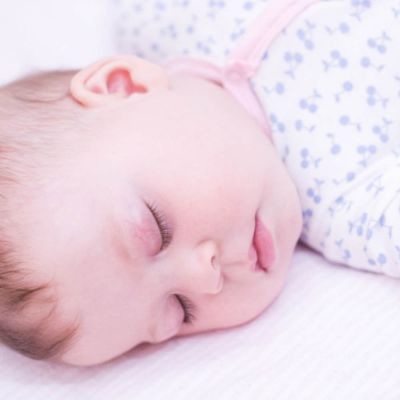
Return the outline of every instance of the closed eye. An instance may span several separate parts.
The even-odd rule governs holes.
[[[187,297],[180,295],[175,295],[182,307],[184,312],[184,318],[183,322],[189,324],[193,324],[193,323],[196,319],[196,312],[197,308],[196,307]]]
[[[172,231],[167,224],[165,219],[163,215],[159,210],[154,204],[148,204],[146,201],[145,203],[149,210],[152,214],[156,222],[160,232],[161,240],[161,247],[159,251],[161,251],[165,249],[169,246],[172,241],[173,237],[173,233]]]

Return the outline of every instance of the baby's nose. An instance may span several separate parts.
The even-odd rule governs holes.
[[[217,294],[222,290],[223,284],[223,280],[222,267],[219,260],[219,256],[218,247],[215,241],[211,240],[206,240],[195,246],[192,251],[189,251],[189,256],[185,257],[185,261],[181,267],[186,270],[186,276],[185,285],[190,286],[190,289],[194,292],[205,294]]]

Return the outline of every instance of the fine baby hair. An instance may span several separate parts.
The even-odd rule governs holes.
[[[50,283],[44,282],[32,272],[32,261],[23,255],[23,238],[34,226],[35,221],[24,220],[24,206],[34,201],[35,192],[41,189],[44,169],[48,171],[57,161],[57,146],[68,144],[77,131],[84,133],[84,124],[78,109],[69,98],[69,82],[75,71],[56,71],[32,74],[2,87],[0,91],[0,181],[1,188],[0,207],[0,340],[22,354],[35,359],[48,359],[63,349],[76,328],[72,322],[55,329],[53,325],[57,307],[57,299]]]

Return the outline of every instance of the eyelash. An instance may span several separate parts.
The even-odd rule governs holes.
[[[184,318],[183,322],[189,324],[193,324],[194,320],[196,319],[195,312],[196,308],[194,304],[187,298],[183,296],[179,295],[175,295],[178,300],[180,303],[184,311]]]
[[[160,251],[161,251],[165,248],[171,243],[172,239],[172,233],[167,224],[163,215],[154,204],[148,204],[148,206],[157,222],[158,225],[161,233],[162,245]]]
[[[162,245],[160,251],[162,250],[170,244],[172,240],[172,233],[165,221],[165,219],[163,215],[154,204],[148,204],[148,206],[156,220],[160,230],[162,239]],[[184,311],[184,323],[192,324],[196,318],[195,314],[196,306],[187,298],[183,296],[179,295],[175,295],[182,307]]]

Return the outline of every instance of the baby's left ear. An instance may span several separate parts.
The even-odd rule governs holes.
[[[88,107],[104,105],[124,100],[133,95],[143,95],[150,91],[159,90],[164,90],[168,88],[168,79],[164,69],[160,66],[135,56],[127,55],[122,56],[114,56],[97,62],[79,71],[72,79],[70,85],[70,93],[75,100],[83,105]]]

